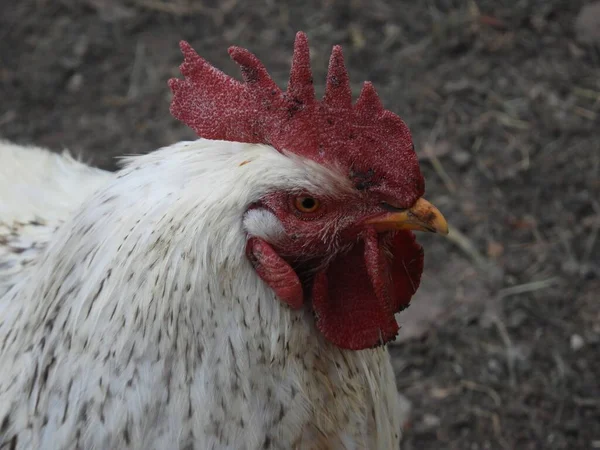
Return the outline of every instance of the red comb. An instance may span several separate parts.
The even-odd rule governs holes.
[[[174,94],[170,109],[173,116],[188,125],[201,137],[209,139],[269,144],[280,151],[289,151],[323,164],[342,168],[353,181],[357,188],[377,192],[399,207],[409,207],[423,194],[424,184],[413,147],[409,129],[397,115],[384,109],[371,82],[365,82],[357,102],[353,105],[349,79],[340,46],[334,46],[330,59],[323,101],[315,99],[307,36],[300,31],[296,37],[291,71],[287,91],[283,91],[277,86],[257,57],[245,49],[234,47],[229,48],[230,57],[241,67],[243,84],[213,67],[196,53],[186,41],[180,44],[185,59],[180,68],[185,79],[171,79],[169,84]]]

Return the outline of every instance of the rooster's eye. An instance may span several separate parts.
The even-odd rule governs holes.
[[[294,199],[294,205],[297,210],[302,213],[313,213],[317,211],[320,207],[320,201],[315,198],[307,196],[301,196]]]

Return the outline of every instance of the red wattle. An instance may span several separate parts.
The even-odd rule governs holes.
[[[246,252],[258,275],[264,281],[271,287],[280,300],[295,309],[302,307],[303,303],[303,289],[300,281],[297,275],[290,265],[278,255],[275,251],[268,243],[261,239],[257,238],[250,238],[247,244]]]
[[[381,241],[387,237],[370,232],[348,252],[338,257],[315,277],[312,294],[313,307],[317,320],[317,326],[326,338],[339,347],[354,350],[370,348],[387,343],[395,338],[399,329],[394,314],[405,307],[418,287],[423,266],[423,253],[411,232],[398,232],[386,244]]]

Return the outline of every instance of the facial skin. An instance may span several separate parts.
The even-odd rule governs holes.
[[[372,194],[357,191],[337,196],[318,197],[308,193],[271,193],[253,206],[251,210],[270,218],[272,231],[267,239],[253,238],[249,241],[247,252],[260,277],[271,286],[283,302],[296,309],[310,299],[317,319],[317,325],[328,339],[343,348],[360,349],[379,345],[394,338],[399,328],[393,315],[405,307],[418,287],[423,266],[422,248],[415,241],[412,229],[447,233],[447,224],[437,209],[423,199],[419,199],[410,209],[396,208]]]

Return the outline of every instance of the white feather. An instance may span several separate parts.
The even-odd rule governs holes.
[[[56,229],[90,194],[113,178],[111,173],[89,167],[73,159],[67,151],[60,155],[37,147],[24,147],[0,140],[0,298],[18,281],[26,277],[22,273],[45,247],[54,234]]]
[[[57,210],[49,211],[31,195],[20,197],[7,175],[0,183],[1,195],[13,198],[2,210],[2,221],[9,227],[35,212],[53,225],[65,221],[52,236],[45,235],[45,248],[19,277],[0,298],[0,429],[0,447],[14,440],[16,448],[198,448],[397,449],[400,427],[397,390],[386,348],[353,352],[340,350],[323,339],[315,328],[311,312],[290,310],[279,302],[269,287],[258,278],[244,253],[248,233],[273,241],[284,231],[273,215],[259,211],[246,213],[248,207],[270,191],[293,190],[332,194],[351,188],[346,178],[313,162],[277,152],[269,146],[202,140],[180,143],[143,156],[127,158],[123,169],[114,175],[87,168],[66,157],[45,154],[42,150],[3,149],[2,161],[24,170],[36,151],[43,162],[34,162],[25,180],[39,190],[49,186],[47,205],[61,204]],[[19,204],[32,200],[35,206],[19,208]],[[60,204],[59,196],[72,197]],[[40,185],[42,175],[49,179]]]
[[[248,235],[249,235],[261,238],[267,242],[272,243],[280,242],[285,237],[285,231],[281,223],[274,214],[269,211],[262,209],[252,209],[245,214],[244,221],[244,228]]]

